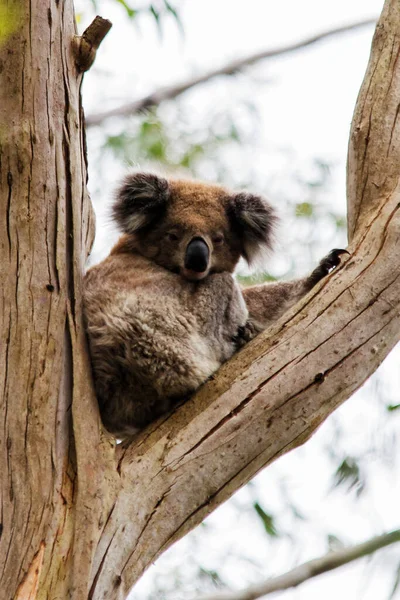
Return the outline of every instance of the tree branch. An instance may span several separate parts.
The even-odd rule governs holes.
[[[326,417],[370,376],[400,337],[400,206],[398,193],[400,138],[397,122],[400,87],[400,10],[397,0],[387,0],[374,42],[371,65],[382,55],[386,59],[372,73],[369,69],[364,87],[373,90],[361,110],[368,129],[353,140],[353,150],[349,156],[349,172],[359,184],[350,189],[349,202],[353,216],[351,254],[343,264],[269,330],[249,344],[178,410],[147,428],[128,448],[115,447],[115,442],[102,431],[91,379],[82,312],[82,269],[90,243],[93,221],[85,183],[86,173],[80,98],[81,74],[77,72],[70,42],[75,34],[72,0],[62,2],[24,0],[18,3],[18,28],[0,43],[0,122],[2,126],[0,172],[0,279],[4,282],[0,299],[0,420],[4,434],[0,440],[0,589],[7,590],[8,597],[67,598],[74,600],[115,600],[126,596],[129,589],[154,559],[278,456],[303,443]],[[379,194],[372,193],[379,175]],[[387,110],[380,94],[386,89]],[[381,108],[375,113],[374,93]]]
[[[400,338],[400,207],[398,191],[382,197],[370,219],[359,221],[349,250],[351,256],[343,258],[343,264],[269,330],[263,333],[220,369],[216,376],[175,412],[150,426],[127,448],[117,449],[118,468],[122,489],[108,516],[95,552],[91,578],[93,600],[121,597],[160,554],[189,531],[259,471],[278,457],[305,442],[322,422],[372,374]],[[382,86],[392,80],[400,97],[399,65],[393,60],[387,70],[381,69]],[[385,121],[381,121],[382,137],[388,140],[397,114],[390,110]],[[400,40],[400,14],[399,20],[391,19],[385,34]],[[381,145],[369,143],[370,160],[374,159],[374,152],[385,152]],[[399,150],[400,136],[392,136],[393,153]],[[387,0],[385,16],[399,0]],[[372,56],[381,51],[375,37]],[[400,161],[396,167],[400,176]]]
[[[232,75],[244,68],[264,59],[276,57],[287,54],[321,41],[323,39],[375,24],[377,19],[368,19],[319,33],[311,37],[289,45],[267,50],[252,54],[246,57],[234,60],[221,67],[185,81],[179,84],[176,84],[159,89],[140,99],[127,103],[115,108],[95,114],[86,117],[86,127],[98,125],[108,118],[115,116],[124,117],[136,114],[146,109],[157,106],[164,101],[173,99],[190,89],[215,77],[223,75],[228,76]]]
[[[87,27],[82,36],[75,36],[75,43],[76,65],[80,73],[82,73],[90,69],[95,59],[99,46],[113,25],[110,21],[99,16],[96,16],[92,23]]]
[[[359,227],[373,217],[382,198],[390,196],[398,186],[399,180],[400,148],[400,104],[399,100],[400,74],[398,63],[400,48],[399,22],[400,18],[400,4],[395,2],[386,2],[375,32],[371,54],[366,74],[359,95],[352,123],[349,146],[347,184],[348,218],[348,233],[350,241]]]
[[[200,597],[199,600],[255,600],[269,594],[295,587],[304,582],[321,574],[328,572],[344,565],[373,553],[382,548],[400,541],[400,529],[373,538],[363,543],[337,551],[329,553],[319,558],[304,563],[282,575],[270,579],[262,583],[251,586],[241,591],[233,592],[222,592]]]
[[[214,380],[204,386],[171,416],[150,426],[128,449],[120,450],[118,471],[124,487],[108,520],[94,558],[92,575],[97,578],[93,598],[103,599],[114,584],[117,571],[119,584],[125,593],[157,556],[189,531],[265,466],[281,455],[305,442],[323,421],[368,378],[400,338],[400,214],[396,197],[383,204],[375,220],[350,248],[352,257],[271,329],[258,337],[219,371]]]

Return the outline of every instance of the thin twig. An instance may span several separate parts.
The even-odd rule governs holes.
[[[266,581],[249,587],[243,590],[235,592],[220,592],[199,598],[198,600],[255,600],[271,593],[285,590],[289,588],[294,587],[316,576],[334,569],[370,554],[377,550],[400,541],[400,529],[373,538],[363,543],[344,549],[329,553],[321,557],[302,564],[284,574]]]
[[[275,57],[290,53],[313,44],[325,38],[333,36],[364,27],[376,24],[376,19],[371,18],[319,33],[311,37],[293,44],[259,52],[240,59],[233,60],[221,67],[178,84],[161,88],[142,98],[103,112],[87,116],[86,119],[86,126],[88,127],[101,124],[105,119],[115,116],[124,117],[136,114],[148,108],[158,106],[161,102],[175,98],[184,92],[215,77],[223,75],[228,76],[232,75],[244,68],[264,59]]]

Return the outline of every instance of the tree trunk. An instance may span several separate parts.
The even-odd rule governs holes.
[[[48,0],[13,0],[1,5],[4,28],[0,40],[0,246],[1,250],[0,349],[1,494],[0,531],[0,596],[5,599],[62,598],[86,598],[93,550],[97,543],[96,532],[109,510],[108,496],[116,490],[105,481],[115,472],[106,465],[113,457],[111,443],[102,441],[96,404],[90,379],[90,369],[82,325],[81,290],[82,269],[93,237],[92,209],[87,195],[83,129],[79,90],[81,77],[75,65],[73,46],[75,27],[72,1],[54,2]]]
[[[376,34],[369,68],[357,104],[350,142],[349,163],[349,230],[351,235],[350,258],[271,329],[256,339],[221,369],[217,376],[179,409],[146,429],[128,448],[115,447],[113,440],[102,431],[93,390],[82,320],[81,299],[82,268],[93,237],[92,214],[87,194],[83,128],[79,91],[81,80],[71,0],[8,0],[7,32],[0,37],[0,258],[1,287],[0,408],[1,436],[0,589],[5,600],[70,598],[74,600],[122,599],[154,558],[191,529],[263,467],[307,439],[319,424],[366,380],[400,338],[400,199],[397,189],[400,171],[399,94],[400,9],[397,0],[387,0]]]

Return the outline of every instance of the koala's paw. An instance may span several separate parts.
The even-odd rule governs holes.
[[[239,327],[237,333],[233,338],[233,340],[238,350],[241,348],[259,334],[261,330],[256,326],[254,322],[248,320],[245,325]]]
[[[342,249],[334,249],[329,252],[329,254],[321,260],[319,267],[325,270],[325,274],[327,274],[333,269],[337,267],[341,263],[340,256],[343,254],[349,254],[348,250]]]
[[[313,271],[308,279],[308,289],[310,289],[339,265],[341,261],[340,258],[342,254],[349,254],[348,250],[340,249],[333,249],[320,262],[317,268]]]

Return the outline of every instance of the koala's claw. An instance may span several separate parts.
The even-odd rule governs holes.
[[[349,254],[347,250],[341,249],[333,249],[328,255],[321,260],[320,265],[321,267],[326,269],[326,275],[333,269],[337,267],[340,263],[340,256],[343,254]]]
[[[327,275],[340,264],[341,261],[340,258],[342,254],[349,254],[348,250],[342,249],[332,249],[328,255],[321,260],[317,268],[313,271],[308,279],[307,284],[308,289],[310,290],[322,279]]]
[[[238,328],[237,333],[233,338],[233,340],[239,350],[241,348],[250,341],[260,333],[261,329],[256,326],[255,323],[249,320],[245,325]]]

